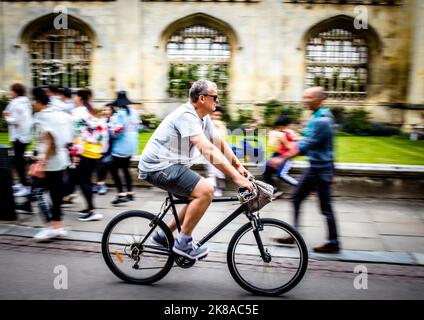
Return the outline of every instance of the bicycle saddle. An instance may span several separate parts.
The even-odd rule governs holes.
[[[190,202],[190,199],[187,197],[182,196],[172,193],[172,196],[177,199],[180,200],[187,202],[187,203]]]

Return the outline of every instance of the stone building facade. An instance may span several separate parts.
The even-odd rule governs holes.
[[[22,82],[30,87],[54,79],[74,88],[88,86],[93,89],[96,103],[101,104],[112,99],[118,90],[127,90],[131,99],[139,102],[139,109],[164,117],[185,98],[177,94],[179,81],[170,89],[170,72],[181,72],[183,64],[195,65],[197,74],[208,75],[220,69],[219,80],[227,96],[227,103],[233,113],[239,108],[253,107],[259,117],[262,102],[272,99],[287,102],[299,102],[305,87],[318,84],[326,86],[329,96],[328,103],[351,108],[362,106],[371,111],[376,121],[402,125],[407,129],[421,121],[424,101],[424,1],[414,0],[220,0],[170,0],[42,1],[20,1],[2,0],[0,6],[0,90],[7,90],[11,83]],[[68,27],[62,31],[64,21]]]

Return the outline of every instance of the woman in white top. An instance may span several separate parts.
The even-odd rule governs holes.
[[[50,106],[49,103],[49,98],[46,93],[42,88],[36,88],[33,90],[34,102],[34,109],[35,113],[34,118],[34,161],[30,169],[30,174],[33,178],[33,195],[37,203],[47,222],[48,226],[35,235],[35,239],[39,241],[66,235],[64,228],[64,224],[61,218],[61,206],[64,188],[63,177],[64,170],[69,166],[70,162],[67,146],[73,139],[73,125],[71,116]],[[50,207],[43,196],[44,190],[48,190],[51,198],[52,206]]]
[[[14,186],[15,196],[23,197],[29,195],[30,191],[29,184],[26,177],[26,172],[24,154],[28,145],[31,140],[32,110],[30,101],[25,95],[25,88],[23,85],[16,83],[11,86],[10,93],[12,99],[3,113],[5,119],[8,124],[9,138],[10,142],[12,142],[14,151],[14,161],[13,161],[19,177],[19,183]]]

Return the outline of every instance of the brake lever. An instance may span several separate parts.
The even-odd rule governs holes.
[[[257,193],[256,188],[254,181],[255,180],[251,180],[251,181],[253,185],[253,191],[249,193],[247,188],[239,188],[238,198],[239,198],[240,203],[245,203],[256,197]],[[251,197],[253,198],[250,198]]]

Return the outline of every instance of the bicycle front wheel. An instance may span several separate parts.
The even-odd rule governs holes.
[[[151,235],[147,236],[152,230],[152,220],[156,217],[153,214],[143,211],[134,210],[121,213],[109,222],[103,234],[102,241],[102,252],[104,260],[111,271],[118,277],[126,282],[140,284],[150,284],[159,280],[165,276],[172,267],[174,260],[174,256],[171,251],[173,244],[173,237],[171,232],[163,221],[159,221],[155,229],[157,231],[162,230],[166,236],[167,240],[167,246],[165,247],[154,243],[151,239]]]
[[[294,288],[300,281],[304,275],[307,268],[308,260],[308,254],[306,245],[300,234],[292,227],[288,224],[276,219],[265,218],[260,220],[262,227],[257,230],[257,235],[255,236],[252,223],[247,223],[238,230],[232,238],[229,244],[227,255],[227,261],[230,272],[234,279],[241,287],[250,292],[255,294],[272,296],[282,294]],[[283,245],[278,242],[278,238],[287,238],[292,239],[292,244]],[[258,240],[259,238],[264,248],[265,257],[262,256],[259,249]]]

